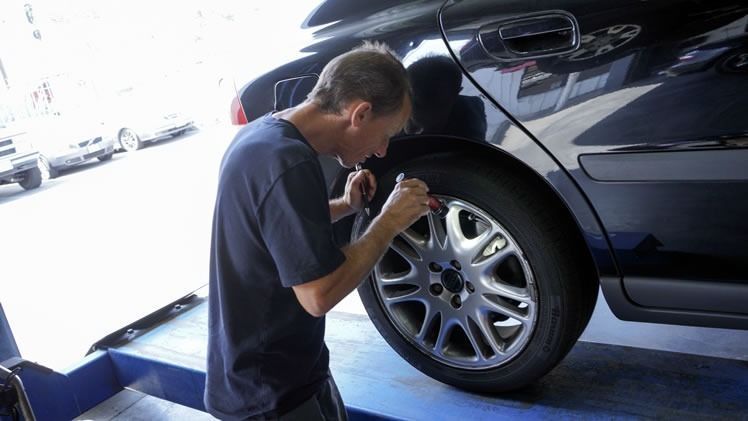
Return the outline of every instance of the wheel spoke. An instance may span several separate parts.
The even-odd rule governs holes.
[[[533,301],[531,296],[526,288],[516,287],[492,280],[482,281],[481,286],[483,294],[494,295],[501,297],[506,298],[530,305],[531,305]]]
[[[437,339],[434,348],[434,352],[438,354],[439,356],[444,357],[444,349],[446,345],[446,341],[450,330],[454,322],[451,318],[442,317],[439,330]]]
[[[428,305],[428,297],[423,292],[423,288],[417,287],[413,291],[400,295],[393,297],[384,297],[385,305],[390,306],[406,302],[421,302]]]
[[[429,227],[429,246],[434,249],[440,249],[444,250],[447,246],[448,238],[448,234],[444,229],[439,217],[430,212],[427,215],[427,219]]]
[[[420,282],[417,270],[413,267],[410,271],[406,273],[392,274],[387,274],[380,272],[378,265],[375,269],[375,274],[377,278],[378,278],[382,285],[392,286],[401,285],[407,285],[420,286]]]
[[[499,342],[497,333],[495,327],[489,320],[486,313],[477,313],[476,317],[478,321],[478,325],[483,335],[486,339],[493,352],[497,355],[504,355],[503,344]]]
[[[467,337],[473,349],[478,360],[485,360],[486,358],[483,354],[480,344],[483,342],[481,338],[476,337],[475,332],[471,326],[471,318],[468,314],[460,321],[460,325]]]
[[[516,254],[516,249],[512,246],[507,246],[500,250],[496,251],[492,254],[478,261],[475,265],[479,270],[481,278],[491,278],[499,265],[504,262],[506,258]]]
[[[401,232],[391,244],[390,247],[406,260],[410,261],[412,259],[418,261],[422,261],[421,251],[425,247],[426,239],[420,238],[418,234],[409,229],[408,230]],[[411,247],[404,249],[400,243],[398,243],[398,239]]]
[[[456,207],[451,207],[446,217],[446,225],[447,241],[451,248],[457,255],[462,256],[468,249],[465,244],[467,240],[462,230],[459,217],[459,209]]]
[[[465,248],[472,251],[471,261],[475,265],[485,266],[499,263],[507,254],[497,256],[498,253],[505,253],[515,250],[506,237],[497,226],[492,225],[476,237],[465,241]]]
[[[436,317],[441,317],[439,312],[435,309],[432,303],[426,303],[426,313],[423,322],[419,331],[415,338],[421,344],[428,347],[428,344],[425,343],[425,336],[429,329],[429,328]],[[439,332],[441,330],[441,326],[444,322],[440,320]]]
[[[483,307],[495,312],[503,315],[509,317],[518,321],[524,325],[528,324],[530,320],[528,316],[519,311],[519,309],[507,303],[506,304],[502,303],[498,300],[490,298],[489,299],[490,295],[482,295],[483,303]]]

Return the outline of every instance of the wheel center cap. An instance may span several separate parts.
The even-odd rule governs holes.
[[[452,293],[456,293],[461,292],[464,286],[464,282],[461,275],[456,271],[452,269],[448,269],[441,273],[441,281],[445,288]]]

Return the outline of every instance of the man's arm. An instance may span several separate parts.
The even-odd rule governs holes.
[[[299,302],[308,313],[320,318],[357,287],[384,253],[395,236],[429,211],[428,204],[427,187],[421,180],[410,179],[399,183],[384,205],[380,214],[372,222],[364,235],[360,238],[342,249],[347,259],[335,271],[318,279],[292,287]]]
[[[387,249],[391,241],[397,233],[393,228],[389,227],[379,219],[375,219],[365,234],[356,241],[346,246],[342,250],[346,257],[345,262],[329,275],[310,282],[293,287],[296,297],[304,309],[314,317],[320,317],[324,315],[346,296],[352,292],[372,269],[380,257]]]
[[[329,201],[331,219],[333,223],[352,214],[356,213],[356,210],[350,207],[346,202],[344,197],[340,197]]]

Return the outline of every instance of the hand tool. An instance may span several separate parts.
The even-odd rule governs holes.
[[[370,216],[370,205],[368,197],[368,186],[367,179],[365,176],[360,185],[363,204],[363,210],[366,212],[367,216]],[[357,171],[362,171],[362,166],[359,162],[355,167]]]

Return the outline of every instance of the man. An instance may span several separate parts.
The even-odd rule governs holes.
[[[413,178],[399,182],[361,239],[342,248],[334,244],[332,222],[362,209],[362,189],[371,199],[376,189],[376,178],[366,169],[349,175],[344,196],[329,202],[318,154],[333,156],[348,169],[372,155],[385,156],[389,140],[404,127],[411,113],[410,87],[404,67],[384,45],[368,43],[334,59],[323,69],[318,83],[305,102],[295,108],[262,117],[241,130],[227,150],[222,163],[214,216],[210,269],[209,338],[205,406],[211,414],[224,419],[346,419],[345,410],[328,368],[328,351],[324,343],[324,315],[355,288],[371,270],[396,235],[428,212],[427,185]]]

